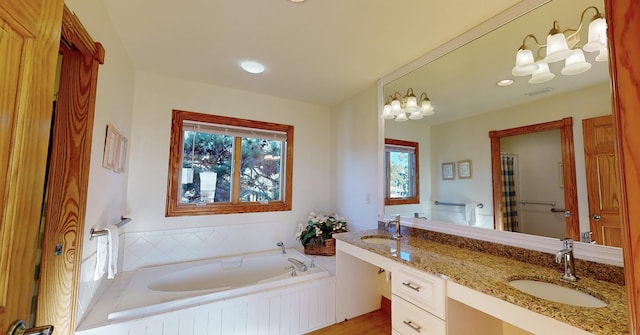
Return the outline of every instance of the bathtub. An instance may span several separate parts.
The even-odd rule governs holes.
[[[139,318],[148,315],[162,313],[215,302],[276,288],[289,286],[293,284],[329,276],[328,272],[320,266],[310,267],[305,271],[296,271],[296,275],[292,276],[291,263],[287,258],[294,258],[304,262],[308,267],[311,259],[294,249],[287,249],[284,255],[280,250],[229,257],[209,259],[143,268],[136,270],[125,289],[120,296],[115,308],[106,316],[109,321],[124,319]]]

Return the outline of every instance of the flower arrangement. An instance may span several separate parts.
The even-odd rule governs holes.
[[[298,228],[296,234],[296,239],[300,241],[303,247],[309,244],[315,246],[319,246],[326,240],[332,238],[333,233],[347,232],[347,222],[345,218],[335,214],[326,215],[310,212],[307,224],[305,227],[302,223],[298,223]]]

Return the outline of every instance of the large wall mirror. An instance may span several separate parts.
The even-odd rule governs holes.
[[[534,34],[542,45],[554,22],[558,22],[561,30],[578,27],[583,10],[593,5],[603,14],[604,2],[595,0],[552,0],[471,41],[401,76],[383,81],[383,102],[398,92],[403,96],[410,87],[418,97],[424,91],[431,101],[435,114],[418,120],[398,121],[392,119],[384,120],[384,138],[418,142],[420,146],[420,204],[384,206],[384,213],[439,221],[459,225],[511,231],[555,238],[593,239],[600,245],[619,246],[618,228],[608,226],[606,222],[615,221],[618,202],[617,182],[615,178],[613,152],[601,153],[590,142],[595,138],[597,147],[613,147],[613,132],[605,124],[611,121],[611,93],[608,61],[596,61],[600,52],[585,52],[586,60],[592,66],[585,72],[573,75],[561,74],[565,61],[550,63],[550,72],[556,76],[545,83],[529,83],[530,76],[512,76],[516,53],[526,35]],[[502,198],[493,194],[505,194],[502,180],[495,181],[491,173],[500,168],[501,157],[510,157],[514,190],[512,202],[518,224],[505,223]],[[578,46],[586,43],[590,19],[597,13],[591,9],[586,12]],[[590,196],[605,189],[609,198],[597,200]],[[443,166],[449,168],[454,165],[454,176],[443,176]],[[561,125],[548,130],[537,126],[555,122]],[[498,150],[492,145],[491,132],[498,135]],[[606,185],[594,185],[592,180],[607,177]],[[526,44],[536,55],[536,43],[530,38]],[[511,85],[499,86],[498,81],[509,78],[514,81]],[[573,185],[567,182],[568,167],[573,171]],[[568,122],[570,126],[568,134],[561,126]]]

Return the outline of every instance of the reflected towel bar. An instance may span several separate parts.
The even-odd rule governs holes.
[[[524,205],[528,204],[541,205],[546,205],[554,207],[556,206],[556,202],[552,202],[534,201],[520,201],[520,204]]]
[[[434,203],[436,205],[454,206],[460,206],[464,207],[466,205],[462,203],[457,203],[441,202],[436,200]],[[483,203],[478,203],[475,207],[482,208],[484,207]]]
[[[105,229],[100,230],[96,230],[93,228],[91,228],[90,233],[89,240],[91,240],[95,237],[104,236],[109,232]],[[121,221],[115,224],[118,228],[123,226],[131,221],[131,218],[121,217]]]

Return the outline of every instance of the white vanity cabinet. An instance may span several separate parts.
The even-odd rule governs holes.
[[[394,333],[405,335],[418,334],[425,335],[446,335],[446,280],[420,271],[399,263],[393,263],[392,268],[392,328]]]

